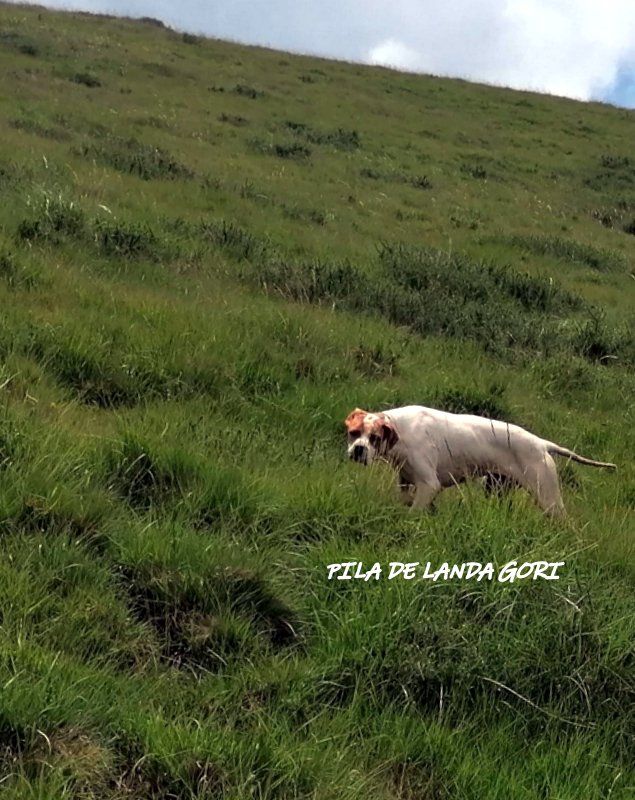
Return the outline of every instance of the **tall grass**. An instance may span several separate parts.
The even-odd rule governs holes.
[[[344,798],[607,798],[625,800],[632,794],[632,528],[634,501],[632,278],[633,237],[623,231],[633,206],[628,112],[443,80],[324,62],[184,35],[159,24],[0,5],[0,64],[8,75],[0,152],[0,788],[7,798]],[[618,474],[560,465],[568,520],[546,521],[522,490],[488,500],[478,483],[443,493],[431,515],[411,512],[399,504],[395,474],[383,463],[365,471],[346,461],[342,420],[354,406],[378,410],[409,403],[509,420],[592,457],[618,462]],[[343,561],[493,562],[497,568],[511,561],[564,560],[560,582],[327,581],[326,564]],[[594,225],[593,248],[585,244],[592,209],[608,210],[613,225]]]

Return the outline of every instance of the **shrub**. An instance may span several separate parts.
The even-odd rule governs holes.
[[[31,205],[31,216],[21,221],[18,226],[17,232],[18,238],[29,241],[40,240],[49,240],[55,243],[66,237],[77,239],[84,237],[86,226],[86,221],[83,211],[72,201],[67,200],[63,195],[52,195],[45,193],[42,198]]]
[[[503,400],[504,392],[504,386],[495,383],[490,386],[488,392],[484,393],[472,388],[464,389],[452,389],[440,392],[435,397],[435,403],[440,409],[454,413],[465,414],[470,414],[503,421],[511,421],[511,413]]]
[[[87,72],[81,72],[76,74],[70,79],[75,83],[86,86],[90,88],[94,88],[101,87],[101,82],[96,76],[91,73]]]
[[[352,350],[352,355],[356,370],[367,377],[393,376],[396,372],[399,359],[399,355],[391,349],[385,348],[381,345],[371,346],[361,344]]]
[[[66,131],[60,128],[48,126],[31,119],[23,118],[17,118],[10,121],[10,125],[15,128],[41,137],[60,141],[64,141],[70,139],[70,134]]]
[[[361,148],[361,139],[359,133],[355,130],[350,130],[341,128],[331,131],[319,131],[312,128],[308,124],[291,121],[286,121],[285,127],[311,144],[322,145],[328,145],[340,150],[355,150]]]
[[[612,154],[603,154],[598,158],[600,169],[593,170],[589,176],[584,179],[584,183],[592,189],[602,191],[621,189],[631,189],[635,183],[635,163],[630,157]]]
[[[18,49],[20,53],[34,57],[39,55],[39,51],[36,45],[32,43],[24,43],[19,45]]]
[[[551,281],[517,273],[510,269],[491,264],[475,262],[463,255],[448,254],[430,248],[384,245],[380,250],[380,261],[383,271],[371,277],[349,263],[333,264],[322,262],[296,263],[271,257],[258,267],[254,277],[264,289],[298,301],[328,304],[333,307],[383,316],[394,324],[407,326],[420,335],[441,335],[464,340],[471,339],[496,355],[502,355],[511,349],[548,355],[563,350],[582,354],[594,360],[597,352],[607,355],[597,343],[595,347],[583,342],[592,332],[584,324],[573,338],[567,326],[558,325],[554,318],[585,306],[580,298],[557,287]],[[606,335],[613,337],[610,352],[629,362],[633,359],[632,340],[626,335],[606,326]]]
[[[617,252],[603,249],[557,236],[531,235],[517,235],[508,238],[509,243],[535,255],[546,255],[567,260],[573,262],[578,262],[598,271],[607,271],[625,269],[625,262],[623,256]]]
[[[257,99],[263,97],[265,93],[263,91],[255,89],[255,88],[245,84],[236,84],[232,90],[235,94],[252,99]]]
[[[220,564],[203,566],[195,571],[186,566],[176,569],[167,564],[147,560],[141,563],[122,566],[135,617],[155,629],[161,644],[162,654],[173,666],[217,671],[241,651],[253,650],[256,645],[254,634],[265,635],[273,645],[280,647],[295,643],[298,624],[294,611],[271,590],[263,578],[253,570]]]
[[[179,162],[169,153],[163,149],[142,143],[136,140],[110,136],[104,143],[83,145],[79,153],[85,157],[92,158],[98,162],[112,167],[120,172],[137,176],[144,180],[161,179],[185,179],[194,177],[193,171]]]
[[[281,158],[303,160],[308,159],[311,155],[311,149],[297,142],[284,142],[270,143],[256,137],[249,142],[251,148],[255,151],[264,155],[273,155]]]
[[[483,165],[476,163],[466,163],[461,165],[460,169],[463,174],[478,180],[487,180],[488,176],[488,172]]]
[[[228,123],[237,127],[243,126],[248,124],[248,120],[244,117],[239,115],[234,115],[223,113],[219,114],[218,121]]]
[[[98,221],[94,229],[94,236],[97,246],[102,253],[108,256],[116,256],[124,258],[139,258],[143,257],[158,260],[164,255],[165,247],[150,228],[144,224],[128,224],[115,221]]]
[[[0,251],[0,279],[4,280],[9,287],[13,289],[33,289],[39,282],[39,275],[31,269],[27,268],[21,264],[13,253],[6,251]]]
[[[609,364],[613,361],[635,362],[635,331],[626,324],[620,327],[611,326],[606,320],[604,314],[593,310],[589,318],[581,321],[576,321],[570,340],[571,347],[575,353],[589,360]]]
[[[200,232],[203,238],[224,250],[239,260],[257,260],[263,257],[268,247],[267,241],[252,234],[248,231],[233,223],[223,220],[204,222],[200,227]]]
[[[600,156],[600,162],[601,166],[611,169],[621,169],[625,167],[629,167],[631,163],[630,157],[611,154],[604,154]]]
[[[417,176],[411,177],[408,181],[413,188],[424,189],[431,189],[432,185],[428,177],[424,175],[422,176]]]
[[[139,438],[128,433],[119,443],[108,452],[106,458],[109,486],[122,496],[134,507],[146,509],[153,505],[166,502],[184,494],[188,486],[197,478],[197,469],[184,453],[163,448],[158,449],[146,446]]]
[[[366,167],[360,171],[361,177],[367,178],[373,180],[383,180],[387,182],[402,183],[412,186],[414,188],[426,190],[432,188],[432,184],[428,177],[424,175],[420,176],[413,176],[407,173],[397,172],[396,171],[383,173],[375,169]]]

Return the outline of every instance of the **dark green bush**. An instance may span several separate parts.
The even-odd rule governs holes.
[[[306,146],[295,141],[287,142],[276,142],[270,143],[258,138],[250,140],[250,146],[254,151],[264,155],[271,155],[286,159],[307,160],[311,155],[311,150]]]
[[[135,617],[155,629],[161,644],[162,654],[173,666],[218,671],[241,650],[252,649],[257,645],[255,634],[264,635],[275,646],[290,645],[296,640],[298,624],[294,611],[270,589],[262,577],[253,570],[220,565],[205,571],[204,580],[187,569],[177,570],[161,564],[146,561],[142,564],[124,565],[123,570]],[[251,636],[246,637],[241,620],[251,626]]]
[[[236,84],[232,90],[235,94],[252,99],[257,99],[263,97],[265,93],[263,91],[255,89],[254,87],[244,84]]]
[[[482,392],[473,388],[463,389],[452,389],[440,392],[435,395],[434,401],[435,407],[454,413],[463,414],[470,414],[503,421],[512,421],[512,415],[504,400],[504,387],[500,384],[492,384],[487,392]]]
[[[134,224],[103,220],[96,223],[93,233],[97,246],[102,253],[108,256],[115,256],[123,258],[148,258],[154,260],[158,260],[167,253],[164,245],[155,234],[150,227],[144,224]]]
[[[95,144],[86,144],[80,150],[81,155],[111,167],[123,173],[137,176],[143,180],[162,179],[188,179],[194,176],[193,171],[179,162],[169,153],[163,149],[142,143],[135,139],[126,139],[109,135],[103,143]]]
[[[354,130],[339,128],[332,131],[320,131],[315,129],[304,123],[290,121],[286,121],[285,127],[312,144],[331,146],[339,150],[358,150],[361,146],[361,138],[358,132]]]
[[[62,195],[52,196],[47,194],[34,203],[31,209],[31,215],[19,223],[17,233],[19,239],[30,241],[39,240],[49,240],[56,244],[64,238],[78,239],[82,238],[86,231],[86,222],[84,212],[72,201],[66,200]]]
[[[264,289],[301,302],[326,303],[332,307],[383,316],[394,324],[406,326],[420,335],[440,335],[477,342],[487,350],[499,356],[514,350],[550,355],[562,351],[579,353],[590,359],[618,353],[620,358],[630,363],[634,356],[630,334],[620,333],[607,325],[606,335],[611,337],[611,345],[591,344],[594,327],[580,321],[574,337],[568,327],[558,325],[557,318],[585,307],[580,298],[543,279],[517,273],[510,269],[491,264],[476,262],[461,254],[449,254],[429,248],[420,248],[401,245],[384,245],[380,250],[380,264],[383,269],[371,277],[348,263],[332,264],[316,261],[302,264],[270,256],[252,275]]]
[[[625,269],[625,262],[623,256],[616,252],[603,249],[557,236],[531,235],[517,235],[508,238],[509,243],[535,255],[546,255],[582,264],[598,271],[607,271]]]
[[[43,124],[35,120],[26,118],[16,118],[11,120],[9,124],[14,128],[45,138],[61,141],[65,141],[71,138],[69,133],[64,129]]]
[[[31,289],[37,286],[39,282],[39,275],[34,271],[24,266],[15,254],[7,251],[0,251],[0,279],[4,280],[9,287],[13,289]]]
[[[266,240],[255,235],[235,224],[224,220],[219,220],[201,223],[200,230],[202,237],[229,253],[233,257],[240,260],[257,260],[263,257],[267,250],[268,244]]]
[[[603,314],[593,310],[588,318],[577,322],[570,340],[571,347],[575,353],[591,361],[609,364],[613,361],[631,363],[635,363],[635,330],[625,324],[619,327],[609,324]]]
[[[472,178],[480,180],[486,180],[488,177],[488,173],[486,169],[483,165],[476,163],[466,163],[461,165],[460,169],[462,173]]]
[[[86,86],[90,88],[94,88],[101,87],[101,82],[94,74],[87,72],[81,72],[74,75],[71,80],[76,83]]]
[[[134,507],[146,509],[155,504],[168,502],[185,494],[188,488],[197,477],[196,465],[188,459],[184,453],[166,449],[161,449],[155,452],[135,436],[127,435],[107,453],[106,466],[109,477],[109,486],[122,496]]]

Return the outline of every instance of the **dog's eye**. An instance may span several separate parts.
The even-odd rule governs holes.
[[[351,441],[356,439],[360,437],[362,432],[358,431],[349,431],[348,433],[348,437]]]

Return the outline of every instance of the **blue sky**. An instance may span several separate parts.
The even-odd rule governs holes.
[[[407,0],[178,0],[43,0],[51,7],[158,18],[181,30],[294,51],[468,79],[568,96],[584,100],[598,99],[635,109],[635,0]]]

